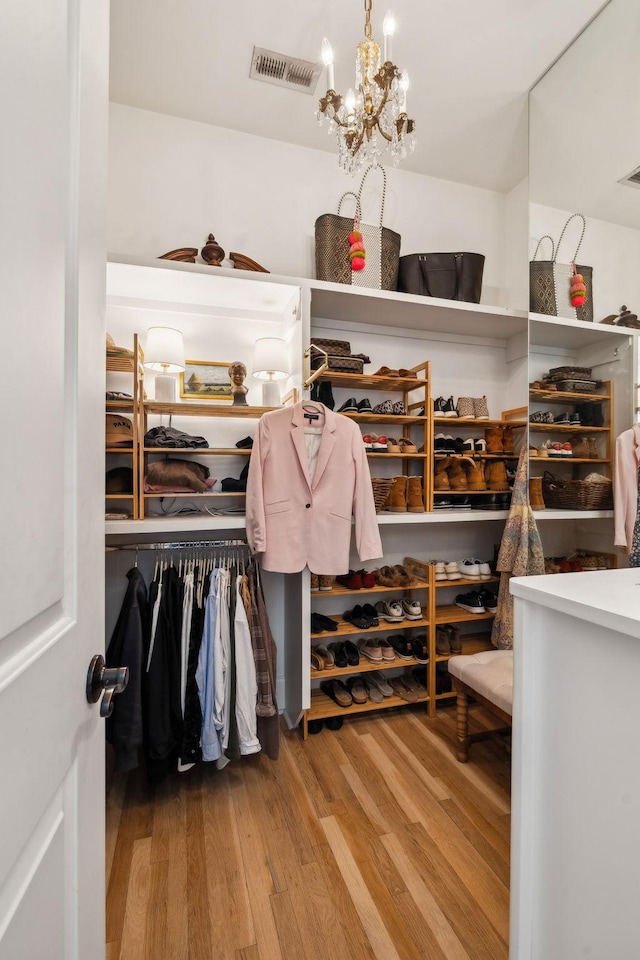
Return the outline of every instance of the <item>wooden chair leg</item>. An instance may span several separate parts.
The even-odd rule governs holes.
[[[457,679],[454,679],[454,684],[457,696],[456,705],[456,730],[458,741],[457,760],[464,763],[468,761],[469,741],[468,714],[468,697],[464,687]]]

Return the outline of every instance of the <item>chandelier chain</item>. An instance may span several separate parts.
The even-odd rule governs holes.
[[[365,16],[365,35],[366,39],[371,39],[372,34],[371,27],[370,17],[372,6],[372,0],[364,0]]]

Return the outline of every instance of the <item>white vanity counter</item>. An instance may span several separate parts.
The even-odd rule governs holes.
[[[640,955],[640,642],[640,569],[626,569],[514,579],[511,584],[515,607],[512,819],[511,960],[636,960]]]

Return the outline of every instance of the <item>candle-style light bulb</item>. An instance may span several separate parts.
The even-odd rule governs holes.
[[[384,61],[386,62],[391,60],[392,56],[392,38],[395,31],[396,23],[393,11],[389,10],[386,13],[383,23],[384,47]]]
[[[406,94],[409,87],[409,76],[407,70],[403,69],[400,73],[399,82],[399,86],[402,93],[401,108],[403,112],[406,108]]]
[[[333,51],[329,41],[326,37],[322,39],[321,52],[322,63],[327,67],[327,89],[335,90],[334,81]]]
[[[352,88],[349,88],[346,93],[344,102],[346,114],[348,119],[353,117],[355,113],[356,100],[356,96]]]

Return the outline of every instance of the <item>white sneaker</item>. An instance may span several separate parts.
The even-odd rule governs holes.
[[[446,579],[451,580],[457,580],[461,578],[461,573],[457,562],[454,561],[446,563],[445,567]]]
[[[429,561],[435,568],[435,580],[440,581],[448,579],[444,562],[442,561]]]
[[[488,580],[492,578],[492,573],[490,565],[487,563],[479,560],[475,560],[479,567],[480,579],[483,580]]]
[[[473,559],[465,559],[458,562],[458,567],[460,572],[465,579],[478,580],[481,578],[479,562]]]

